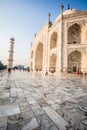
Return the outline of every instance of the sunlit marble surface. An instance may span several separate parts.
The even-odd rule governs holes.
[[[27,72],[13,71],[10,76],[7,74],[2,77],[0,77],[0,130],[86,130],[87,128],[87,76],[82,76],[74,74],[62,74],[60,75],[50,74],[46,77],[45,74],[37,73],[31,73]]]

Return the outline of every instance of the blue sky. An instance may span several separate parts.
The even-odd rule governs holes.
[[[50,11],[51,15],[51,20],[53,23],[58,16],[60,11],[59,12],[59,7],[62,2],[64,6],[64,10],[68,9],[67,8],[68,3],[69,3],[71,8],[73,8],[81,10],[87,10],[87,0],[0,0],[0,59],[4,64],[8,64],[7,59],[8,61],[8,52],[10,44],[10,38],[13,36],[15,38],[14,51],[14,60],[13,65],[18,65],[20,64],[25,66],[29,66],[30,49],[31,43],[32,42],[34,41],[34,33],[36,33],[40,32],[41,28],[47,23],[48,19],[48,14]]]

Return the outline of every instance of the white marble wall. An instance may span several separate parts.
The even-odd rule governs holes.
[[[80,13],[76,12],[79,14],[74,13],[76,14],[65,15],[67,16],[64,15],[63,22],[63,29],[61,26],[61,17],[58,17],[55,21],[53,25],[49,28],[48,29],[48,25],[47,23],[41,31],[36,37],[35,41],[31,49],[32,50],[33,48],[34,52],[34,58],[31,60],[30,58],[30,63],[32,60],[33,64],[33,70],[35,70],[35,55],[36,55],[35,53],[38,43],[41,42],[43,43],[43,71],[49,70],[49,63],[51,54],[53,53],[57,55],[56,67],[56,71],[57,73],[61,71],[63,69],[64,72],[67,72],[67,66],[68,68],[67,61],[68,63],[67,59],[68,60],[69,51],[71,51],[71,49],[75,50],[80,49],[80,52],[82,56],[81,67],[82,69],[83,67],[84,71],[87,71],[87,12],[82,12],[82,16],[80,11]],[[81,44],[79,45],[74,45],[76,46],[72,45],[70,46],[66,43],[68,43],[68,28],[74,24],[77,23],[81,28],[82,33],[81,34]],[[50,50],[50,41],[51,37],[54,32],[57,32],[57,37],[58,35],[57,42],[57,47],[54,49]],[[83,50],[83,51],[81,50],[82,48]],[[62,39],[63,36],[63,41]],[[63,30],[61,30],[62,28]],[[63,31],[63,33],[61,32]]]

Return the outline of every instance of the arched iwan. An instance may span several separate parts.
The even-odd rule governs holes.
[[[68,33],[68,44],[80,44],[81,42],[81,28],[76,22],[75,24],[70,27],[69,26]]]
[[[68,72],[76,72],[81,69],[81,61],[82,57],[80,52],[76,50],[75,51],[69,54],[68,57]]]

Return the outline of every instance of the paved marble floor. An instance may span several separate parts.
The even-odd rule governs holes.
[[[67,74],[61,75],[51,75],[45,76],[44,74],[36,73],[35,74],[27,72],[22,72],[16,71],[9,75],[7,74],[2,77],[0,77],[0,130],[87,130],[87,76],[71,75],[70,74],[66,75]]]

